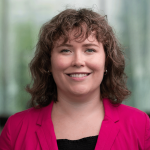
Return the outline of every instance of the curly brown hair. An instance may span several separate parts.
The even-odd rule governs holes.
[[[119,104],[132,93],[127,89],[126,85],[126,81],[127,77],[124,71],[125,67],[125,60],[123,52],[123,49],[117,39],[113,31],[112,27],[108,24],[106,16],[102,16],[90,9],[83,9],[77,9],[79,10],[71,9],[67,9],[63,11],[57,15],[48,22],[43,25],[40,31],[39,35],[39,39],[36,48],[35,56],[30,63],[30,67],[32,78],[33,84],[27,85],[26,89],[31,95],[31,103],[34,108],[37,104],[41,107],[46,106],[52,101],[57,102],[57,87],[54,80],[52,75],[49,75],[48,71],[51,65],[51,52],[53,49],[55,44],[58,39],[63,38],[65,44],[69,39],[69,32],[76,28],[77,31],[75,35],[75,39],[86,39],[90,34],[94,32],[97,40],[103,44],[104,49],[106,56],[105,68],[109,71],[107,73],[104,77],[100,86],[101,98],[110,98],[111,102]]]

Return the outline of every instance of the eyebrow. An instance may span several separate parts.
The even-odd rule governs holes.
[[[57,46],[57,48],[60,47],[64,46],[69,47],[74,47],[72,45],[68,44],[61,44]]]
[[[68,47],[74,47],[72,45],[68,44],[61,44],[57,46],[58,47],[56,48],[65,46]],[[94,44],[83,44],[82,47],[94,46],[99,47],[98,45]]]
[[[93,46],[100,47],[98,45],[94,44],[84,44],[83,47]]]

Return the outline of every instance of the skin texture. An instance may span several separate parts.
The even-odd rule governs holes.
[[[73,39],[74,31],[70,35],[70,40],[66,43],[62,45],[62,39],[58,40],[52,52],[51,57],[51,68],[50,70],[57,86],[58,98],[58,102],[53,104],[52,115],[52,119],[54,126],[56,137],[58,139],[63,139],[65,138],[74,140],[80,138],[89,136],[98,135],[104,115],[104,111],[103,104],[100,98],[100,85],[102,81],[105,69],[105,53],[102,44],[98,42],[93,33],[85,40],[81,42]],[[83,80],[79,81],[73,79],[66,74],[70,73],[74,73],[75,72],[86,72],[91,74]]]

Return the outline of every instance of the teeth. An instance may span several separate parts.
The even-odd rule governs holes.
[[[78,78],[83,77],[89,75],[87,74],[70,74],[70,77],[74,77]]]

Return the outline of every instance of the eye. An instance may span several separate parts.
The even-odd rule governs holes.
[[[64,53],[68,53],[72,51],[65,49],[64,49],[59,52]]]
[[[92,53],[90,52],[95,52],[95,50],[93,49],[88,49],[85,51]]]

